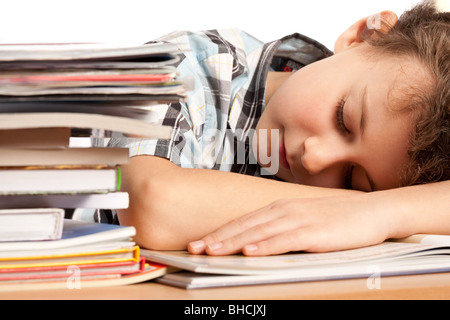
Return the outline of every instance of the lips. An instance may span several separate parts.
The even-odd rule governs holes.
[[[287,160],[286,153],[286,151],[284,143],[284,139],[281,139],[280,145],[279,148],[279,157],[280,165],[285,168],[288,169],[290,169],[290,166]]]

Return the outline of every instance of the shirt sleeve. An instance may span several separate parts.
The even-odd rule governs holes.
[[[119,147],[128,147],[131,157],[141,155],[153,155],[165,158],[182,167],[216,169],[220,167],[226,154],[223,148],[230,112],[237,87],[242,87],[248,76],[247,67],[247,53],[257,49],[262,43],[237,29],[220,31],[216,30],[198,32],[176,31],[153,41],[156,42],[169,42],[177,44],[181,50],[180,59],[175,66],[178,72],[178,78],[183,79],[189,78],[194,88],[188,91],[186,101],[162,105],[150,106],[149,109],[157,115],[157,124],[173,127],[172,139],[166,140],[140,139],[113,139],[109,145]]]

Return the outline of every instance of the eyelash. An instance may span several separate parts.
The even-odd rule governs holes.
[[[336,119],[338,127],[345,135],[347,135],[351,133],[349,129],[345,126],[344,117],[344,109],[345,101],[344,99],[340,99],[336,107]],[[352,178],[354,166],[352,165],[345,170],[344,179],[344,188],[348,189],[352,189]]]
[[[344,117],[344,110],[345,100],[341,99],[338,103],[336,107],[336,119],[339,129],[345,134],[349,134],[351,133],[349,129],[345,126]]]

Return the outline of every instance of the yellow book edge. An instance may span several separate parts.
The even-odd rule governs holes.
[[[21,258],[14,257],[8,258],[0,258],[0,262],[11,261],[24,261],[23,263],[0,265],[0,271],[6,269],[33,268],[42,267],[65,266],[85,264],[92,264],[112,262],[121,262],[128,261],[139,262],[140,256],[139,246],[133,246],[135,247],[110,250],[92,251],[93,252],[54,255],[21,257]],[[98,256],[112,254],[128,253],[128,252],[132,253],[132,258],[127,257],[113,258],[97,258],[90,260],[78,260],[47,262],[44,260],[58,259],[94,256]],[[34,262],[36,260],[42,260],[42,262]],[[25,263],[28,261],[33,260],[33,262]]]

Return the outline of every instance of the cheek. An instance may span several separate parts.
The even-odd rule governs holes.
[[[331,119],[327,108],[330,104],[330,99],[336,95],[330,91],[335,90],[322,78],[325,78],[310,65],[296,72],[282,84],[274,94],[268,104],[266,110],[271,122],[280,125],[274,127],[283,127],[291,130],[293,129],[305,131],[316,130],[324,125],[325,119]]]
[[[318,134],[320,130],[324,125],[324,121],[327,113],[312,99],[308,100],[307,96],[305,99],[299,99],[295,100],[293,104],[290,104],[288,108],[284,111],[285,127],[291,130],[299,131],[304,134],[308,135],[313,134]]]
[[[275,121],[283,124],[283,126],[292,125],[303,125],[302,122],[309,123],[308,117],[311,116],[311,120],[315,120],[315,111],[313,107],[313,103],[306,93],[302,90],[291,84],[292,85],[286,85],[279,89],[273,97],[267,107],[268,113]]]
[[[317,79],[311,79],[311,82],[305,83],[303,81],[298,83],[294,86],[289,86],[289,93],[285,93],[285,97],[289,97],[289,101],[286,102],[286,112],[290,120],[297,122],[303,126],[303,127],[314,126],[322,121],[326,112],[326,106],[330,104],[327,101],[327,96],[330,95],[323,91]]]

